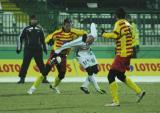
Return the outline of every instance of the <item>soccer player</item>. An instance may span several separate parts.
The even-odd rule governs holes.
[[[96,27],[94,23],[92,23],[91,26],[90,31],[91,29],[91,33],[87,35],[84,37],[80,37],[77,39],[72,41],[65,44],[60,48],[56,50],[55,51],[56,54],[58,54],[62,51],[67,48],[76,47],[76,56],[79,63],[81,64],[88,74],[88,75],[80,88],[85,94],[89,94],[90,93],[88,89],[88,86],[90,82],[92,83],[98,93],[102,94],[106,93],[105,91],[100,88],[96,80],[95,81],[95,77],[99,70],[98,71],[97,61],[95,56],[90,47],[90,46],[97,37],[97,31]]]
[[[112,32],[108,32],[108,33],[103,31],[102,33],[102,37],[107,38],[112,38],[116,40],[116,56],[114,60],[108,75],[109,87],[112,96],[113,102],[114,103],[105,104],[105,106],[115,107],[116,106],[120,106],[120,104],[118,94],[118,88],[117,84],[115,80],[116,77],[121,81],[123,82],[135,92],[138,96],[137,102],[140,102],[143,97],[144,97],[145,93],[145,91],[144,91],[130,79],[125,74],[126,70],[129,70],[130,61],[133,53],[132,40],[132,31],[130,23],[125,19],[125,16],[126,14],[123,8],[118,8],[115,13],[116,14],[116,18],[117,20],[115,24],[114,29]]]
[[[71,20],[67,18],[66,18],[63,23],[63,24],[62,28],[59,29],[48,35],[45,41],[47,43],[54,41],[54,44],[48,60],[46,66],[45,75],[46,77],[47,76],[53,66],[51,63],[52,58],[55,56],[55,50],[56,50],[66,43],[71,41],[79,37],[80,36],[84,36],[88,33],[86,31],[73,28],[71,28],[72,24]],[[59,55],[61,58],[61,62],[56,64],[56,67],[58,71],[58,75],[55,79],[54,84],[52,87],[53,90],[57,92],[55,93],[60,93],[60,92],[57,86],[60,84],[61,80],[65,77],[66,69],[67,55],[69,54],[70,50],[70,48],[69,48],[60,52]],[[36,89],[42,81],[44,77],[45,76],[40,75],[29,90],[28,89],[28,94],[32,94]]]

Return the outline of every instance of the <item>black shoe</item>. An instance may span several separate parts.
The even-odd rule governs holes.
[[[25,83],[25,79],[24,78],[20,78],[20,80],[16,83],[19,84],[24,84]]]
[[[137,103],[138,103],[142,100],[146,93],[147,92],[143,91],[138,95]]]
[[[97,92],[101,94],[106,94],[106,91],[102,89],[97,90]]]
[[[85,94],[89,94],[90,93],[89,90],[85,87],[80,87],[80,88]]]

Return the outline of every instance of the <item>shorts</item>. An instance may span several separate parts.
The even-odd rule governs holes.
[[[116,56],[111,66],[111,70],[116,70],[124,73],[125,72],[128,70],[130,70],[130,66],[129,68],[130,64],[131,56],[126,57]]]
[[[77,54],[77,59],[79,63],[80,65],[81,63],[81,67],[82,65],[85,70],[87,67],[93,66],[97,64],[97,62],[96,58],[94,54],[91,50],[81,50],[83,51],[79,51]]]

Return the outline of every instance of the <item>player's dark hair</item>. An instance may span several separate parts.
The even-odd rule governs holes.
[[[115,13],[117,17],[118,18],[122,19],[125,18],[126,14],[126,13],[124,9],[120,7],[120,8],[117,9]]]

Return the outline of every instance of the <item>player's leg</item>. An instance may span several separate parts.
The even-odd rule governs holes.
[[[128,77],[126,77],[126,75],[124,73],[117,71],[117,78],[123,82],[134,91],[138,94],[142,91],[139,86],[138,86]]]
[[[19,74],[20,80],[20,81],[17,82],[19,83],[24,83],[25,81],[25,79],[27,72],[28,69],[32,58],[32,52],[29,50],[25,48],[24,51],[24,55],[23,60]]]
[[[77,60],[82,67],[86,70],[87,67],[89,67],[89,64],[87,62],[87,52],[78,51],[76,55],[77,56]],[[89,77],[88,75],[85,80],[82,84],[80,88],[85,94],[89,94],[90,93],[88,89],[88,85],[90,84]]]
[[[115,80],[116,74],[115,70],[111,70],[113,69],[109,70],[108,78],[109,84],[109,89],[112,96],[113,102],[114,103],[109,104],[105,104],[105,106],[113,107],[121,105],[119,103],[118,90],[118,86]]]
[[[89,78],[88,75],[80,88],[84,93],[89,94],[90,93],[88,89],[88,86],[90,82],[89,83]]]
[[[46,69],[45,71],[45,65],[43,61],[43,51],[41,50],[38,51],[38,49],[34,54],[34,58],[37,65],[41,73],[44,77],[44,80],[43,78],[42,83],[49,83],[47,79],[46,72],[45,73]]]
[[[87,45],[82,41],[82,37],[80,37],[70,42],[68,42],[63,45],[61,46],[63,47],[61,47],[56,50],[55,51],[56,54],[59,54],[62,50],[73,47]]]
[[[38,87],[42,82],[47,75],[46,74],[46,69],[45,71],[45,75],[41,75],[37,76],[37,77],[30,89],[28,91],[29,94],[32,94]],[[51,66],[48,66],[47,71],[48,73],[51,69]],[[47,64],[46,65],[47,67]]]
[[[34,52],[34,59],[38,67],[40,72],[42,75],[38,76],[36,80],[31,87],[27,92],[28,94],[32,94],[36,89],[42,82],[44,78],[45,72],[45,66],[43,60],[43,55],[42,50],[38,50]]]
[[[107,93],[106,92],[106,91],[102,89],[101,89],[98,84],[95,78],[95,77],[99,71],[97,63],[95,65],[91,66],[93,72],[93,76],[92,79],[94,82],[95,85],[93,86],[98,86],[96,89],[97,92],[101,94]],[[100,88],[98,90],[97,88],[99,87]],[[95,79],[93,79],[93,78],[94,78]]]
[[[135,91],[139,98],[138,98],[137,102],[138,102],[142,99],[145,94],[145,92],[141,90],[142,89],[129,78],[124,75],[126,70],[129,70],[129,68],[131,57],[127,57],[123,58],[122,57],[120,58],[119,56],[119,62],[121,66],[120,67],[119,66],[120,70],[117,69],[117,74],[118,72],[117,77],[122,81],[129,87],[134,91]]]
[[[29,94],[33,94],[33,92],[35,92],[37,88],[42,82],[42,81],[44,78],[44,76],[43,75],[39,75],[36,79],[36,80],[27,92]]]
[[[87,70],[89,80],[93,85],[97,92],[102,94],[106,92],[100,88],[95,78],[95,76],[98,72],[99,71],[97,65],[96,63],[96,65],[86,68],[86,72]]]
[[[66,62],[67,58],[66,60],[66,55],[61,55],[61,63],[60,64],[56,64],[56,65],[58,72],[58,77],[56,77],[52,85],[50,85],[50,88],[54,89],[56,92],[56,93],[60,93],[60,91],[59,91],[57,86],[61,83],[61,80],[65,77],[66,69]]]
[[[144,97],[145,93],[145,91],[142,91],[142,89],[128,77],[123,73],[118,71],[117,72],[117,78],[123,82],[137,94],[138,96],[137,102],[141,102],[139,101]]]
[[[115,76],[116,77],[118,73],[117,74],[117,70],[120,70],[122,72],[126,69],[123,65],[124,63],[123,58],[122,58],[118,56],[116,56],[112,64],[111,69],[110,69],[108,74],[109,88],[110,91],[112,96],[113,103],[104,105],[106,106],[115,107],[115,106],[119,106],[120,105],[118,93],[118,86],[115,80]]]
[[[52,67],[49,63],[50,59],[52,58],[53,52],[51,52],[50,57],[47,62],[46,67],[45,65],[45,70],[44,71],[42,70],[44,69],[38,68],[41,69],[41,70],[43,74],[44,75],[39,75],[36,79],[32,86],[31,87],[28,91],[29,94],[32,94],[38,87],[42,82],[45,76],[47,76],[50,71]],[[43,68],[43,67],[42,66],[42,68]]]
[[[88,67],[87,69],[86,67],[86,71],[88,74],[89,81],[92,83],[96,90],[99,90],[100,88],[96,80],[95,81],[95,76],[94,71],[92,67]],[[97,71],[98,73],[98,68]]]
[[[100,88],[95,78],[96,75],[99,71],[96,58],[93,52],[91,50],[87,53],[88,55],[88,57],[87,62],[90,68],[89,67],[89,71],[87,71],[87,67],[86,70],[88,73],[90,82],[92,83],[98,93],[103,94],[106,92]]]

